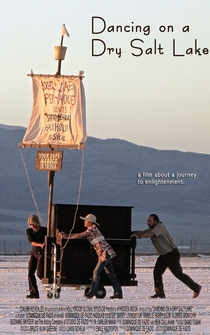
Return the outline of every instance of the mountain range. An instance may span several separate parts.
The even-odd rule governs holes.
[[[53,198],[53,203],[62,204],[78,204],[117,206],[132,206],[132,229],[147,229],[146,220],[149,213],[156,213],[168,227],[178,244],[193,241],[199,244],[208,245],[210,233],[210,208],[209,204],[210,194],[210,155],[191,152],[185,152],[174,150],[160,150],[131,143],[125,140],[115,139],[101,139],[88,137],[85,150],[65,149],[63,153],[62,171],[55,172]],[[18,145],[22,140],[26,130],[24,127],[0,125],[0,206],[1,246],[12,244],[18,240],[21,246],[25,246],[25,230],[27,226],[27,216],[32,213],[36,214],[38,209],[46,222],[49,195],[48,176],[47,171],[39,171],[35,170],[37,149],[19,149]]]

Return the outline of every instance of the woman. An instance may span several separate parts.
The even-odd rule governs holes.
[[[31,255],[28,266],[28,276],[29,288],[30,294],[26,296],[27,298],[32,299],[38,299],[39,297],[39,293],[36,280],[35,273],[37,270],[37,275],[39,279],[43,279],[44,260],[44,256],[43,251],[45,244],[45,237],[47,234],[47,228],[45,227],[41,227],[41,225],[37,216],[35,215],[31,215],[28,219],[28,224],[29,228],[26,231],[26,235],[30,244],[31,244],[32,248]]]

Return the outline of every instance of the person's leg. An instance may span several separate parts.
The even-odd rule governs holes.
[[[101,262],[103,261],[98,261],[98,262],[93,272],[92,280],[91,282],[91,286],[89,292],[85,295],[87,298],[91,298],[96,295],[96,294],[98,290],[99,285],[101,276],[101,273],[105,266],[107,262],[108,261]]]
[[[163,284],[163,280],[162,276],[164,273],[167,267],[167,265],[164,260],[163,258],[164,257],[160,255],[157,259],[153,272],[154,280],[155,295],[151,296],[151,298],[165,298],[164,288]]]
[[[37,260],[37,265],[36,269],[38,278],[39,278],[41,281],[44,275],[44,256],[43,254],[39,254]]]
[[[33,297],[37,298],[39,297],[39,293],[36,280],[35,273],[37,265],[37,258],[31,252],[31,256],[28,265],[28,277],[29,287],[30,295],[27,296],[27,298],[33,298]]]
[[[191,277],[184,273],[183,272],[180,262],[180,254],[178,249],[174,249],[172,252],[167,255],[166,256],[168,267],[175,277],[176,277],[191,289],[194,291],[194,298],[198,296],[200,292],[201,288],[201,286],[194,281],[193,281]]]
[[[110,297],[111,299],[118,298],[120,299],[123,298],[122,291],[122,289],[119,281],[115,273],[114,272],[112,261],[110,257],[108,262],[104,268],[105,271],[112,284],[114,292],[114,295]]]

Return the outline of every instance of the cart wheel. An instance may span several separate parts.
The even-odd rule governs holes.
[[[102,299],[106,296],[106,289],[103,287],[99,287],[99,288],[96,295],[97,298]]]
[[[84,291],[84,295],[85,295],[89,292],[90,288],[88,287],[86,287]]]
[[[47,298],[51,299],[53,296],[52,292],[48,292],[47,294]]]
[[[54,294],[54,298],[56,299],[60,298],[60,292],[58,291],[57,290]]]

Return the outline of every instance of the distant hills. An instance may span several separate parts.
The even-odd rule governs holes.
[[[172,150],[159,150],[134,144],[124,140],[114,139],[102,140],[88,136],[84,153],[84,160],[80,204],[124,206],[133,206],[132,225],[133,229],[145,229],[147,215],[151,213],[157,213],[162,221],[166,223],[178,243],[182,240],[186,241],[195,240],[200,244],[209,244],[210,228],[210,208],[209,204],[210,196],[210,155]],[[47,177],[47,172],[35,170],[36,149],[18,149],[18,145],[22,140],[26,129],[22,127],[0,125],[0,213],[1,239],[7,240],[10,233],[25,240],[25,234],[27,215],[31,213],[36,213],[36,205],[46,220],[49,191]],[[82,150],[64,150],[63,169],[55,174],[53,203],[77,203],[82,165]]]

